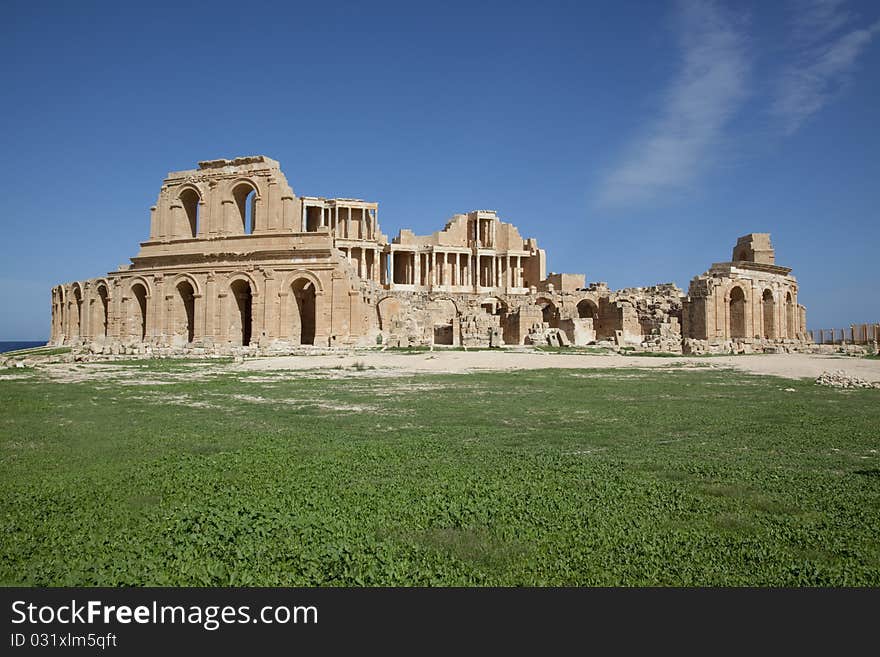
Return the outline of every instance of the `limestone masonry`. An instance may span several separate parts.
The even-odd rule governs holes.
[[[392,240],[380,231],[377,204],[357,199],[296,196],[276,161],[260,156],[199,162],[199,169],[169,173],[162,186],[155,206],[150,209],[150,234],[130,264],[99,278],[57,285],[52,291],[51,344],[85,346],[98,353],[141,353],[166,348],[198,353],[281,353],[309,345],[471,346],[601,344],[644,351],[705,352],[796,351],[806,346],[805,309],[797,303],[798,286],[789,269],[775,264],[769,234],[750,234],[738,239],[730,262],[718,263],[692,280],[687,295],[673,284],[611,291],[604,282],[586,284],[584,275],[546,273],[546,255],[533,238],[522,238],[516,227],[501,220],[492,209],[453,215],[443,229],[423,237],[404,229]]]

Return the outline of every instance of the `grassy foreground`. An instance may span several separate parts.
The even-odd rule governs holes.
[[[715,371],[563,370],[386,378],[359,372],[324,374],[207,372],[210,365],[169,363],[127,365],[129,374],[58,384],[39,372],[0,371],[0,584],[18,585],[880,585],[880,390],[831,390],[809,383]]]

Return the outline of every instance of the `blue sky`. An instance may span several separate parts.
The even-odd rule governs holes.
[[[880,320],[877,253],[880,242],[880,3],[872,1],[683,2],[319,3],[37,3],[8,1],[0,33],[3,221],[0,340],[42,339],[48,336],[50,287],[58,282],[94,277],[129,261],[148,234],[148,212],[168,171],[193,168],[198,160],[262,153],[279,160],[296,194],[363,198],[380,203],[379,221],[387,235],[407,226],[422,234],[438,230],[453,213],[491,207],[547,249],[550,271],[583,272],[616,288],[672,281],[683,287],[713,262],[728,260],[738,235],[770,231],[780,264],[795,268],[811,329]]]

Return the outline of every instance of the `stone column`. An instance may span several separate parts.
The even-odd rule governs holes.
[[[420,264],[421,255],[416,249],[413,253],[413,261],[414,265],[412,285],[419,285],[420,279],[420,275],[421,271]]]
[[[155,205],[150,208],[150,239],[151,241],[159,239],[161,230],[158,224],[158,218],[157,209]]]
[[[275,328],[278,324],[279,300],[276,288],[276,279],[272,270],[264,270],[263,273],[264,278],[262,300],[262,309],[263,325],[260,337],[265,339],[259,340],[261,344],[277,337]]]
[[[217,303],[218,329],[216,333],[219,340],[224,343],[229,342],[229,325],[231,292],[228,288],[228,281],[226,276],[222,276],[217,283]]]
[[[388,274],[389,278],[388,283],[390,289],[393,289],[394,283],[394,251],[389,249],[388,257],[389,263]]]
[[[277,231],[280,227],[280,213],[281,199],[280,188],[276,179],[270,176],[267,180],[268,185],[267,214],[267,220],[265,228],[272,231]]]
[[[235,220],[234,209],[234,202],[230,199],[224,199],[222,202],[222,234],[239,234],[236,227],[233,225]]]
[[[286,194],[281,197],[282,229],[286,231],[290,231],[294,230],[293,222],[294,218],[294,200],[292,196]],[[302,230],[301,226],[299,230]]]
[[[183,210],[182,204],[178,201],[174,201],[170,206],[171,214],[171,229],[166,236],[170,239],[175,239],[181,237],[185,234],[182,229],[182,226],[186,221]]]
[[[203,342],[207,337],[212,339],[217,335],[216,300],[216,291],[215,276],[213,272],[209,272],[206,277],[203,300],[203,317],[204,323],[202,327],[202,336]]]

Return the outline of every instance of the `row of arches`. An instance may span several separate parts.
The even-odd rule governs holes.
[[[109,311],[110,305],[110,285],[106,280],[100,280],[94,286],[94,294],[89,296],[83,286],[78,282],[71,285],[67,292],[62,285],[53,289],[52,312],[52,330],[53,338],[63,336],[69,339],[88,337],[106,337],[109,331],[110,319]]]
[[[784,302],[784,317],[777,323],[777,316],[778,312],[776,298],[772,290],[766,288],[762,293],[760,303],[754,307],[760,310],[762,317],[760,324],[761,334],[752,336],[748,326],[747,315],[747,294],[740,285],[735,285],[730,289],[728,302],[729,310],[730,338],[738,338],[761,337],[768,339],[793,338],[797,336],[799,324],[798,309],[791,291],[786,291]]]
[[[53,341],[57,343],[94,340],[111,337],[111,322],[117,322],[112,337],[127,340],[150,341],[159,335],[174,346],[188,345],[202,337],[199,330],[200,318],[204,319],[206,301],[195,279],[182,273],[165,288],[164,298],[157,298],[148,280],[138,277],[130,280],[112,318],[110,285],[104,281],[97,284],[91,297],[86,301],[81,283],[75,283],[68,287],[60,286],[53,290],[52,323]],[[317,302],[318,288],[315,281],[307,276],[294,277],[279,295],[283,295],[285,312],[280,318],[280,336],[303,345],[314,344],[316,336]],[[253,280],[246,276],[240,275],[229,282],[225,291],[219,289],[216,303],[224,307],[222,314],[229,327],[224,336],[234,344],[249,345],[254,341],[255,299],[258,293]],[[87,324],[82,320],[86,312],[92,313]]]
[[[260,198],[256,184],[248,179],[241,179],[231,186],[227,202],[233,207],[232,225],[225,228],[237,233],[252,234],[258,226],[257,203]],[[200,189],[191,183],[181,187],[171,205],[175,231],[178,235],[195,238],[200,234],[202,209],[207,205]]]

